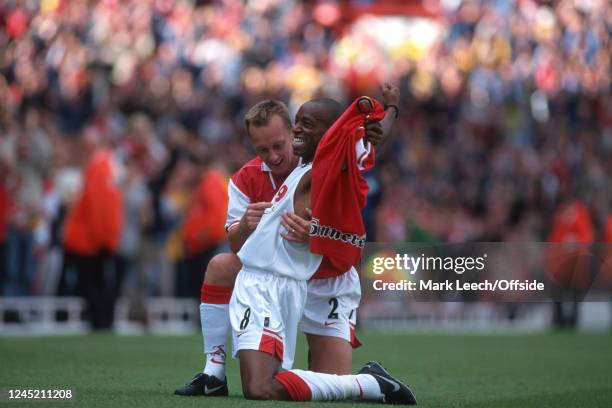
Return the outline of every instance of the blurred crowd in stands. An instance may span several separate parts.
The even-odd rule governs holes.
[[[225,188],[229,175],[253,156],[244,132],[243,115],[250,106],[265,98],[281,98],[293,111],[311,97],[327,95],[347,103],[359,93],[375,94],[380,79],[397,82],[403,97],[390,141],[379,152],[377,170],[368,175],[372,193],[364,215],[369,232],[368,240],[469,242],[474,241],[612,240],[611,193],[612,159],[612,95],[610,91],[612,7],[607,0],[425,1],[424,16],[440,26],[439,36],[420,54],[396,37],[391,51],[373,40],[370,44],[381,57],[368,62],[380,66],[381,77],[338,74],[329,58],[339,41],[351,42],[350,22],[342,21],[344,7],[376,9],[377,1],[326,2],[210,0],[40,0],[6,0],[0,7],[0,295],[90,293],[103,307],[124,290],[135,296],[196,296],[207,258],[224,248]],[[112,261],[115,278],[103,282],[77,278],[79,269],[95,268]],[[98,326],[106,326],[103,311]]]

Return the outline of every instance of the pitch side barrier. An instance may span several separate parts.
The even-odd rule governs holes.
[[[89,332],[89,326],[84,319],[85,301],[77,297],[0,297],[0,335],[77,334],[83,334]]]
[[[86,302],[78,297],[0,297],[0,335],[71,335],[88,334],[91,330],[90,325],[86,318],[87,309]],[[169,334],[190,334],[195,332],[199,325],[199,316],[198,303],[193,299],[165,297],[151,297],[138,302],[134,299],[123,297],[117,301],[115,308],[113,330],[119,334],[138,334],[147,333],[168,335]]]

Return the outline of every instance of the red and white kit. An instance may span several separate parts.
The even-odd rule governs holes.
[[[230,304],[230,318],[234,336],[234,356],[241,349],[259,350],[275,355],[283,361],[283,368],[290,369],[293,363],[298,328],[306,333],[343,338],[354,345],[358,344],[354,335],[354,326],[361,293],[358,275],[354,267],[345,273],[330,273],[329,266],[321,255],[311,253],[307,244],[295,243],[285,240],[280,234],[285,230],[280,221],[281,214],[294,211],[293,197],[300,180],[311,168],[311,164],[298,166],[287,178],[271,200],[273,206],[266,210],[258,226],[237,254],[244,265],[236,280]],[[361,139],[355,145],[355,156],[360,169],[367,169],[373,162],[370,158],[370,146]],[[233,178],[230,184],[230,202],[241,200],[245,208],[248,203],[246,195],[240,191],[240,178]],[[238,221],[242,215],[237,212],[228,211],[228,227]],[[319,274],[324,277],[317,280]]]

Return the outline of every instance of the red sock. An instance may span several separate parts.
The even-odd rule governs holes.
[[[307,401],[311,401],[312,395],[310,388],[304,380],[296,374],[290,371],[285,371],[280,373],[279,373],[274,377],[285,389],[290,396],[291,400],[296,401],[302,402]]]
[[[201,290],[201,303],[216,304],[229,304],[232,292],[232,288],[218,285],[212,285],[203,283]]]

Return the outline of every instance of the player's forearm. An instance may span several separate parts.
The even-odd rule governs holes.
[[[385,109],[385,116],[381,123],[383,132],[382,143],[386,141],[390,134],[393,124],[399,115],[400,92],[398,87],[389,82],[385,82],[381,87]]]
[[[397,112],[396,108],[392,107],[388,107],[385,111],[385,117],[381,120],[381,124],[383,131],[383,136],[381,144],[385,142],[388,138],[390,134],[393,125],[396,119]]]

